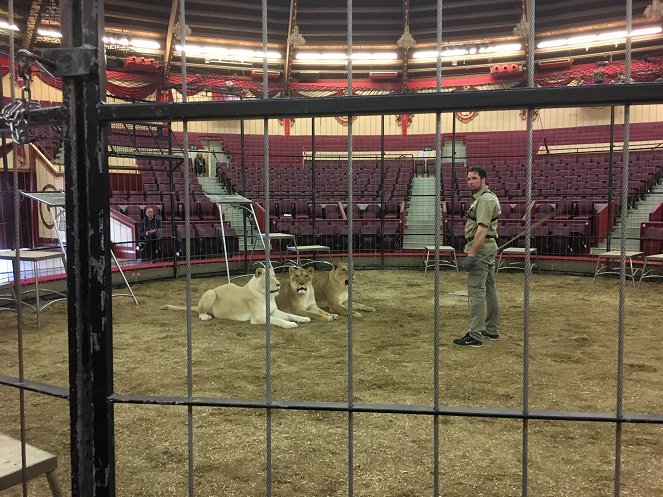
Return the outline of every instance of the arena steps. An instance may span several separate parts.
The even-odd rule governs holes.
[[[646,196],[637,202],[635,206],[629,209],[626,228],[626,250],[633,251],[640,251],[640,238],[641,234],[640,227],[641,223],[648,221],[650,212],[663,200],[663,182],[653,186]],[[610,236],[610,249],[615,250],[619,249],[621,242],[621,219],[615,225]],[[607,238],[591,250],[591,253],[601,253],[607,251]],[[615,200],[619,201],[619,197]]]
[[[411,195],[407,206],[406,215],[406,224],[404,234],[403,249],[423,249],[424,246],[435,244],[435,205],[434,201],[435,197],[435,177],[417,177],[413,178],[411,186]]]
[[[224,220],[228,221],[237,234],[240,246],[240,251],[244,251],[244,227],[243,216],[245,211],[239,207],[231,206],[224,207]],[[226,187],[218,181],[216,177],[199,177],[198,179],[206,196],[215,195],[224,195],[229,193]],[[252,234],[251,225],[247,223],[247,248],[250,252],[252,244]]]

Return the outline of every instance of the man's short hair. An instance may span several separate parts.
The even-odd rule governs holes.
[[[482,168],[478,166],[471,166],[467,171],[468,173],[473,172],[478,174],[481,179],[485,179],[487,178],[486,171]]]

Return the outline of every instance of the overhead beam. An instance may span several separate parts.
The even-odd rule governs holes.
[[[26,24],[26,34],[23,39],[23,48],[33,51],[36,42],[37,30],[41,20],[45,6],[46,0],[32,0]]]
[[[167,81],[170,71],[171,60],[173,51],[173,43],[175,19],[176,19],[179,6],[179,0],[172,0],[166,37],[164,52],[164,74],[163,72],[164,81]]]
[[[294,117],[368,115],[448,112],[534,108],[559,108],[635,104],[663,103],[663,83],[638,83],[618,85],[594,85],[571,87],[522,88],[505,90],[475,90],[434,93],[421,93],[404,95],[336,97],[227,101],[214,101],[160,104],[155,103],[135,104],[103,104],[99,110],[100,121],[172,120],[251,119]]]

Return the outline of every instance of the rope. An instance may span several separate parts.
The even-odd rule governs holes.
[[[271,245],[269,241],[270,227],[270,197],[269,152],[269,121],[265,118],[263,122],[263,174],[265,217],[265,236],[263,244],[265,248],[265,281],[266,289],[271,288],[271,268],[270,253]],[[268,405],[272,402],[271,339],[271,293],[266,290],[265,295],[266,309],[265,324],[265,349],[266,401]],[[268,46],[268,33],[267,0],[262,0],[262,39],[263,61],[263,100],[269,99],[267,50]],[[266,472],[265,476],[266,482],[266,493],[268,497],[272,495],[272,410],[268,408],[266,412]]]
[[[530,253],[531,243],[531,210],[527,207],[525,221],[525,268],[523,297],[524,301],[523,332],[523,383],[522,387],[523,407],[523,414],[529,414],[529,329],[530,307],[530,282],[532,270]],[[534,59],[535,37],[535,0],[528,0],[527,7],[528,34],[527,45],[528,88],[534,88]],[[526,206],[530,206],[532,201],[532,165],[533,143],[533,124],[534,116],[531,108],[527,108],[527,150],[526,173]],[[521,493],[522,497],[528,497],[528,438],[529,426],[528,419],[524,417],[522,427],[522,448]]]
[[[16,262],[13,267],[14,289],[14,294],[16,301],[17,326],[18,368],[19,381],[24,382],[24,357],[21,295],[20,290],[20,268],[21,264],[20,253],[20,195],[18,179],[18,172],[17,149],[12,155],[12,163],[13,169],[12,173],[14,214],[14,236],[16,256]],[[19,412],[21,455],[22,487],[23,496],[28,497],[27,477],[25,471],[27,465],[25,441],[26,435],[25,404],[25,394],[23,388],[19,388]],[[15,43],[14,31],[9,28],[9,55],[10,77],[10,98],[13,103],[16,97]],[[9,0],[8,7],[8,22],[10,26],[14,24],[14,7],[13,0]]]
[[[192,346],[191,279],[191,260],[190,249],[191,245],[190,200],[189,138],[188,129],[188,121],[182,121],[183,129],[183,140],[184,198],[185,244],[184,250],[186,259],[185,272],[186,332],[187,339],[186,348],[187,372],[187,396],[190,401],[193,395]],[[188,497],[194,497],[194,448],[193,425],[193,408],[190,404],[187,409],[188,474]],[[187,74],[186,51],[182,50],[181,58],[182,102],[187,102]],[[185,15],[186,9],[186,0],[181,0],[179,6],[179,33],[180,39],[185,40],[186,19]],[[173,250],[177,251],[178,238],[176,231],[173,238],[175,246]]]
[[[621,184],[621,218],[620,241],[620,260],[618,318],[617,382],[616,389],[616,416],[618,420],[616,424],[615,445],[615,463],[614,496],[619,497],[621,490],[622,424],[619,420],[623,415],[623,372],[625,325],[625,300],[626,278],[626,248],[627,235],[626,228],[628,220],[629,154],[630,130],[630,105],[625,105],[624,114],[623,158]],[[632,20],[632,0],[626,0],[626,30],[627,34],[625,48],[625,84],[631,84],[631,42]]]
[[[348,157],[347,174],[348,196],[348,306],[347,364],[348,387],[347,396],[348,407],[352,407],[354,400],[353,379],[353,276],[354,272],[353,249],[353,165],[352,161],[353,141],[353,128],[352,115],[348,115]],[[354,493],[354,417],[351,410],[348,414],[348,497],[353,497]],[[352,96],[352,39],[353,7],[352,0],[347,0],[347,74],[348,96]]]
[[[436,136],[435,187],[435,249],[434,260],[435,264],[434,279],[434,317],[433,358],[433,404],[436,411],[440,406],[440,389],[439,382],[440,360],[440,299],[439,295],[440,291],[439,265],[440,255],[439,247],[440,243],[441,207],[441,157],[442,153],[441,126],[441,115],[438,111],[436,115]],[[436,414],[433,419],[433,495],[440,495],[440,478],[440,418]],[[437,0],[436,27],[436,44],[437,48],[436,71],[436,91],[441,93],[442,83],[442,65],[441,61],[442,41],[442,30],[443,0]]]

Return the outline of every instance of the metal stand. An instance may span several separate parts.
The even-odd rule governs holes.
[[[237,206],[245,210],[250,213],[255,223],[256,229],[260,238],[262,238],[256,214],[251,200],[240,195],[234,194],[228,195],[208,195],[209,199],[216,204],[219,210],[223,248],[228,283],[231,282],[228,258],[227,246],[225,236],[224,217],[223,219],[224,207],[233,206]]]
[[[51,191],[49,192],[21,192],[23,195],[47,206],[52,221],[57,235],[59,245],[62,251],[65,270],[66,272],[66,252],[64,240],[66,229],[65,194],[61,191]],[[111,256],[129,292],[130,293],[115,294],[112,296],[124,296],[131,297],[137,306],[138,304],[137,299],[113,251],[111,249]]]

